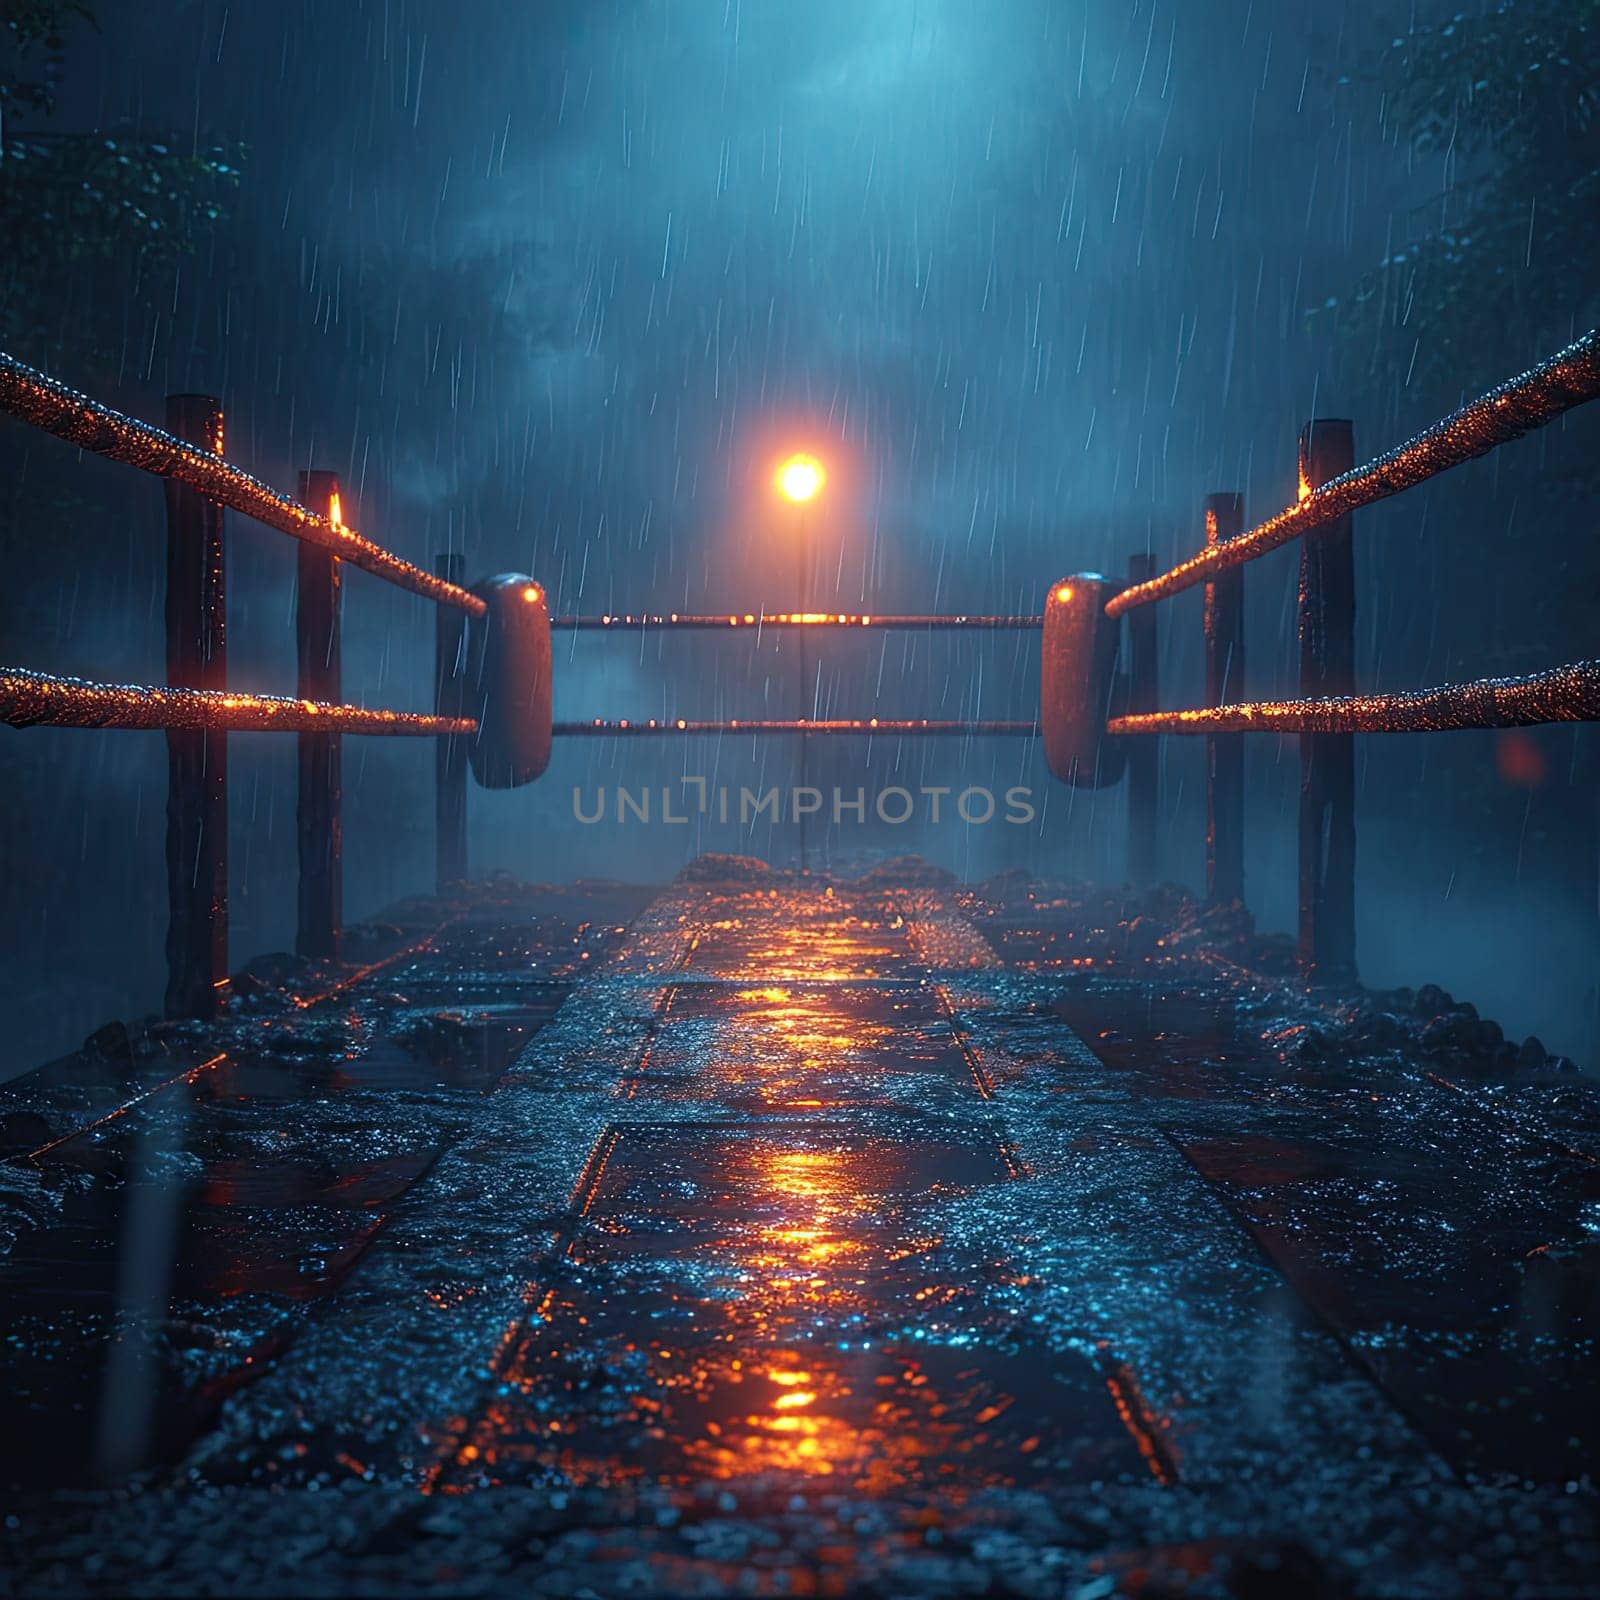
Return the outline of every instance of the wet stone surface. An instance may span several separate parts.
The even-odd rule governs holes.
[[[556,1594],[1588,1594],[1599,1550],[1593,1493],[1598,1103],[1587,1078],[1511,1064],[1484,1027],[1447,1059],[1427,1019],[1386,1022],[1392,998],[1300,994],[1243,925],[1205,918],[1169,894],[1140,906],[1013,879],[966,891],[925,870],[830,882],[710,860],[664,892],[496,885],[400,910],[351,969],[263,968],[221,1026],[120,1037],[9,1089],[5,1126],[34,1140],[3,1167],[8,1388],[15,1399],[5,1566],[28,1593],[526,1592]]]
[[[348,969],[316,969],[286,958],[254,965],[235,986],[225,1021],[203,1030],[190,1023],[122,1031],[115,1059],[93,1045],[5,1089],[6,1124],[32,1136],[0,1173],[9,1407],[7,1477],[14,1485],[87,1483],[137,1464],[177,1460],[225,1399],[277,1360],[380,1236],[403,1196],[434,1164],[526,1041],[553,1016],[590,959],[598,959],[647,895],[598,887],[580,901],[558,892],[532,895],[502,884],[459,906],[420,903],[406,921],[374,930]],[[109,1413],[100,1401],[110,1387],[149,1394]],[[250,975],[268,967],[275,987]]]

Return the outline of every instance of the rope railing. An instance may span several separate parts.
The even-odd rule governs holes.
[[[553,631],[614,631],[626,629],[707,630],[797,628],[850,628],[870,630],[933,631],[1017,631],[1038,630],[1044,621],[1040,615],[887,615],[822,612],[795,612],[773,613],[749,612],[723,615],[641,614],[560,615],[550,619]]]
[[[664,719],[568,721],[554,723],[552,732],[557,737],[641,737],[687,735],[803,735],[1025,737],[1036,738],[1041,734],[1038,721],[907,719],[872,718],[868,719],[737,719],[715,720]]]
[[[485,603],[469,592],[399,558],[333,516],[315,512],[226,461],[218,452],[183,440],[161,428],[123,415],[0,351],[0,408],[19,420],[95,454],[189,486],[221,505],[330,554],[410,592],[482,616]]]
[[[477,729],[474,719],[417,714],[294,698],[223,691],[108,684],[20,669],[0,669],[0,722],[17,728],[46,726],[110,730],[264,731],[333,734],[436,737],[468,735]]]
[[[1600,661],[1591,660],[1524,676],[1491,678],[1421,690],[1299,700],[1229,704],[1204,708],[1123,716],[1109,720],[1108,732],[1115,735],[1208,735],[1253,732],[1290,734],[1419,733],[1510,728],[1555,723],[1600,720]]]
[[[1205,736],[1206,893],[1214,903],[1243,901],[1243,734],[1257,732],[1299,736],[1301,767],[1298,834],[1299,962],[1306,977],[1351,983],[1355,977],[1355,735],[1487,730],[1600,720],[1600,661],[1585,660],[1518,677],[1495,677],[1402,692],[1359,692],[1355,640],[1356,590],[1352,514],[1547,425],[1600,395],[1600,330],[1592,330],[1554,355],[1365,465],[1356,466],[1352,423],[1341,419],[1312,420],[1300,431],[1298,503],[1244,532],[1240,494],[1211,494],[1204,505],[1205,548],[1165,572],[1155,575],[1142,557],[1130,568],[1128,585],[1103,603],[1105,619],[1128,615],[1131,630],[1154,630],[1153,601],[1204,584],[1205,706],[1159,711],[1153,675],[1104,726],[1107,736],[1133,738],[1133,749],[1149,748],[1152,735]],[[1296,614],[1300,696],[1293,700],[1252,701],[1245,698],[1244,565],[1297,538],[1301,541]],[[1130,860],[1154,850],[1153,806],[1134,807],[1130,790]]]
[[[435,739],[435,870],[441,890],[465,877],[467,743],[480,780],[494,787],[502,766],[521,784],[544,772],[552,739],[800,736],[802,785],[809,736],[1043,739],[1051,770],[1070,783],[1114,783],[1127,757],[1130,877],[1151,883],[1157,874],[1160,770],[1152,735],[1206,736],[1207,896],[1215,902],[1243,899],[1243,733],[1261,731],[1300,735],[1300,957],[1308,976],[1354,978],[1354,735],[1600,720],[1600,661],[1403,693],[1356,693],[1352,513],[1545,425],[1600,394],[1600,332],[1593,332],[1365,466],[1356,467],[1351,423],[1324,419],[1308,424],[1300,438],[1298,503],[1245,533],[1241,495],[1214,494],[1205,501],[1206,548],[1161,575],[1149,556],[1134,556],[1122,591],[1092,573],[1053,588],[1044,614],[892,614],[818,611],[548,615],[542,585],[509,574],[467,591],[459,555],[439,556],[433,574],[404,562],[346,525],[333,472],[306,470],[294,501],[224,459],[221,403],[206,395],[169,396],[166,429],[125,417],[0,352],[0,410],[78,446],[167,480],[167,687],[112,684],[0,666],[0,725],[165,730],[168,738],[169,1015],[210,1015],[227,985],[227,733],[276,730],[298,734],[299,953],[337,958],[342,915],[340,735],[416,736]],[[802,638],[811,630],[1041,631],[1044,685],[1036,718],[552,719],[550,630],[570,632],[795,630]],[[346,562],[437,602],[433,716],[344,704],[340,666],[341,566]],[[297,695],[272,697],[233,691],[226,674],[225,508],[299,540],[296,593]],[[1300,699],[1262,702],[1244,699],[1243,566],[1293,539],[1303,539],[1297,609]],[[1150,602],[1204,583],[1205,707],[1159,711],[1157,614]],[[1113,619],[1129,612],[1127,669],[1117,670]],[[1131,741],[1092,759],[1103,736]],[[465,716],[471,656],[476,718]],[[469,651],[467,617],[480,619]]]
[[[167,747],[168,1016],[209,1017],[221,1006],[228,990],[228,734],[261,731],[293,733],[297,744],[297,953],[311,959],[339,959],[343,922],[342,736],[413,736],[435,740],[435,865],[441,890],[465,878],[468,736],[481,737],[480,722],[464,715],[468,618],[487,619],[488,602],[463,587],[459,555],[440,556],[433,574],[401,559],[348,526],[336,473],[316,468],[301,473],[298,500],[281,493],[225,460],[223,411],[217,398],[201,394],[167,395],[165,428],[123,415],[0,351],[0,411],[78,447],[164,480],[166,509],[165,686],[116,684],[0,666],[0,725],[165,731]],[[435,603],[434,715],[344,703],[341,660],[343,568],[349,564]],[[230,510],[297,540],[295,597],[296,695],[276,696],[237,692],[228,682],[226,516]]]
[[[1401,493],[1445,471],[1543,427],[1574,408],[1600,397],[1600,330],[1592,330],[1548,360],[1496,388],[1373,461],[1306,492],[1298,503],[1228,542],[1210,545],[1167,571],[1125,589],[1106,603],[1106,614],[1113,617],[1210,580],[1359,509]]]

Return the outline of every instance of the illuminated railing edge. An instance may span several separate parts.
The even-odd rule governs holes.
[[[1600,330],[1592,330],[1544,362],[1497,387],[1374,460],[1329,481],[1263,523],[1227,541],[1208,546],[1167,571],[1125,589],[1106,603],[1106,615],[1113,617],[1207,581],[1352,512],[1391,497],[1544,426],[1578,406],[1600,397]]]
[[[324,549],[352,565],[420,596],[482,616],[485,603],[468,591],[399,558],[334,517],[320,515],[228,462],[220,453],[183,441],[163,428],[126,416],[0,351],[0,411],[78,447],[145,472],[185,484],[227,508],[296,539]]]
[[[1461,731],[1600,720],[1600,660],[1588,660],[1522,676],[1483,679],[1420,690],[1284,701],[1246,702],[1185,710],[1152,712],[1111,718],[1106,727],[1111,735],[1207,735],[1254,732],[1287,734],[1410,733]]]
[[[45,726],[116,730],[184,729],[237,732],[266,731],[367,735],[445,737],[472,734],[477,728],[476,720],[315,701],[296,697],[257,695],[233,691],[109,684],[22,669],[0,668],[0,722],[16,728]]]

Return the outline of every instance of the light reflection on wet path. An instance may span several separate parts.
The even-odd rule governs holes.
[[[912,877],[827,886],[737,862],[732,883],[693,872],[659,895],[590,884],[559,892],[484,885],[449,938],[315,1006],[243,1011],[223,1036],[226,1063],[107,1117],[103,1085],[43,1085],[37,1103],[69,1122],[100,1118],[39,1164],[61,1209],[18,1237],[0,1272],[31,1321],[12,1459],[38,1478],[80,1483],[115,1303],[116,1239],[155,1133],[187,1219],[166,1320],[151,1330],[174,1469],[157,1496],[47,1504],[43,1522],[69,1576],[92,1550],[108,1592],[202,1592],[219,1560],[243,1562],[260,1592],[897,1593],[1233,1593],[1229,1563],[1262,1551],[1377,1575],[1360,1593],[1587,1592],[1595,1562],[1593,1346],[1577,1276],[1589,1169],[1562,1148],[1600,1126],[1583,1091],[1506,1091],[1490,1117],[1403,1058],[1287,1060],[1272,1045],[1305,1025],[1168,956],[1106,955],[1105,916],[1066,897],[911,887]],[[158,1497],[161,1580],[140,1565]]]
[[[1047,1348],[985,1324],[984,1296],[1014,1272],[1002,1245],[976,1249],[943,1236],[944,1208],[1017,1180],[1021,1167],[1004,1122],[994,1116],[977,1058],[953,1030],[948,996],[914,948],[906,916],[883,902],[839,891],[706,896],[691,913],[685,958],[659,996],[647,1045],[619,1076],[618,1114],[599,1143],[578,1197],[579,1222],[541,1274],[533,1310],[504,1353],[497,1394],[461,1434],[434,1487],[451,1491],[508,1483],[575,1484],[823,1481],[838,1489],[885,1496],[921,1486],[964,1490],[1040,1482],[1167,1481],[1177,1470],[1158,1427],[1092,1353]]]

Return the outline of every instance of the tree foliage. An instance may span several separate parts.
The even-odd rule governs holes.
[[[96,21],[90,0],[0,0],[4,54],[0,58],[0,234],[7,242],[0,259],[0,344],[36,359],[91,363],[128,324],[128,303],[149,290],[154,271],[192,253],[227,212],[239,173],[239,154],[228,149],[181,150],[172,143],[122,130],[62,133],[47,126],[57,107],[73,35]]]
[[[1379,381],[1414,377],[1449,387],[1469,373],[1515,370],[1593,324],[1600,303],[1600,31],[1600,0],[1496,0],[1477,11],[1407,28],[1376,56],[1358,81],[1397,142],[1441,180],[1439,194],[1406,217],[1393,247],[1346,299],[1327,302],[1355,352]]]

